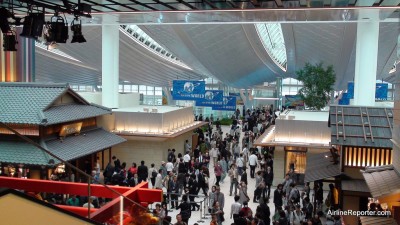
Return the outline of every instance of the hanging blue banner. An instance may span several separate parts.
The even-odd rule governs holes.
[[[212,109],[215,110],[234,111],[236,110],[236,97],[232,96],[224,96],[223,99],[223,104],[219,106],[218,105],[214,106],[212,106]]]
[[[354,97],[354,82],[348,82],[347,96],[349,99],[353,99]]]
[[[187,80],[174,80],[173,83],[173,88],[172,95],[174,100],[197,100],[204,99],[205,95],[205,81]]]
[[[376,83],[375,98],[377,100],[387,100],[388,88],[388,83]],[[348,82],[347,97],[349,99],[354,99],[354,82]]]
[[[350,104],[350,100],[349,95],[348,93],[343,93],[341,99],[340,98],[338,104],[341,105],[348,105]]]
[[[196,100],[196,106],[211,107],[217,105],[223,106],[223,91],[221,90],[208,90],[205,92],[205,96],[204,99],[198,100]]]
[[[377,100],[387,100],[388,90],[388,84],[386,83],[376,83],[375,98]]]

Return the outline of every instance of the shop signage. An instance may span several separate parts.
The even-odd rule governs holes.
[[[59,135],[60,137],[64,137],[69,135],[78,134],[79,134],[82,126],[82,122],[78,122],[78,123],[69,124],[65,125],[62,126]]]

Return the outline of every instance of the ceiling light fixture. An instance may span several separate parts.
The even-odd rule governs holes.
[[[16,36],[14,31],[9,31],[6,33],[3,32],[3,50],[6,51],[17,51],[16,47],[15,47],[18,42],[17,41]]]
[[[86,42],[86,41],[82,33],[82,21],[76,16],[74,20],[71,23],[71,31],[73,31],[73,37],[71,43],[77,43],[75,42],[82,43]]]
[[[3,34],[10,32],[11,28],[10,29],[10,24],[8,20],[11,16],[11,14],[6,8],[2,7],[1,9],[0,7],[0,28]]]
[[[45,18],[44,13],[29,13],[29,15],[24,18],[23,29],[21,34],[19,35],[28,38],[32,38],[37,40],[38,38],[42,36],[43,26],[45,23]]]
[[[67,20],[62,17],[57,15],[59,14],[57,12],[51,19],[51,21],[46,24],[45,29],[45,39],[47,43],[54,43],[52,42],[61,43],[66,43],[66,42],[68,38],[68,25],[66,21]]]

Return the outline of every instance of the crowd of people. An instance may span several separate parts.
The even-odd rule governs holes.
[[[321,224],[323,198],[322,183],[316,182],[314,189],[316,202],[311,202],[310,197],[310,187],[307,182],[301,189],[297,184],[292,167],[274,191],[270,191],[274,180],[273,162],[274,148],[270,147],[259,148],[253,146],[253,141],[267,129],[269,124],[273,123],[272,109],[257,109],[252,111],[248,109],[241,121],[237,111],[228,132],[224,133],[218,119],[214,121],[213,117],[205,119],[209,122],[205,128],[196,130],[198,137],[197,146],[192,146],[187,139],[184,144],[184,154],[176,153],[176,149],[168,149],[166,162],[162,160],[160,168],[156,168],[154,162],[148,167],[145,161],[141,161],[139,165],[134,161],[129,168],[114,155],[103,171],[104,183],[110,185],[128,186],[132,187],[144,181],[149,181],[152,188],[164,190],[164,202],[156,204],[153,213],[160,218],[160,224],[167,224],[188,225],[193,212],[200,210],[200,202],[206,204],[207,213],[211,216],[211,225],[222,225],[227,217],[234,220],[233,224],[242,225],[250,224],[255,225],[299,225],[308,224],[317,225]],[[75,206],[89,206],[95,208],[99,207],[107,201],[107,199],[88,198],[77,196],[71,196],[60,203]],[[337,206],[337,195],[333,186],[328,197],[332,207]],[[101,182],[99,164],[91,172],[94,183]],[[173,220],[168,214],[171,209],[180,211]],[[229,206],[225,205],[225,198],[231,198],[235,201]],[[220,185],[228,185],[229,193],[223,193]],[[340,223],[340,218],[331,218],[335,225]],[[258,205],[252,210],[249,206],[249,201]],[[270,210],[268,203],[274,203],[275,211]],[[255,186],[249,186],[249,179],[254,180]]]

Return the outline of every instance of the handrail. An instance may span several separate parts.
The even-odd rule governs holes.
[[[91,197],[90,194],[91,193],[90,186],[93,177],[87,174],[86,173],[70,163],[62,159],[37,143],[33,141],[27,137],[21,134],[6,124],[2,122],[0,122],[0,128],[1,126],[9,130],[19,137],[23,140],[41,150],[65,164],[79,173],[84,176],[88,179],[88,190],[89,198]],[[153,214],[148,208],[144,207],[139,203],[123,195],[104,184],[98,184],[101,185],[113,193],[120,197],[122,197],[126,200],[127,200],[137,206],[152,214]],[[90,220],[90,204],[88,204],[88,217]]]

